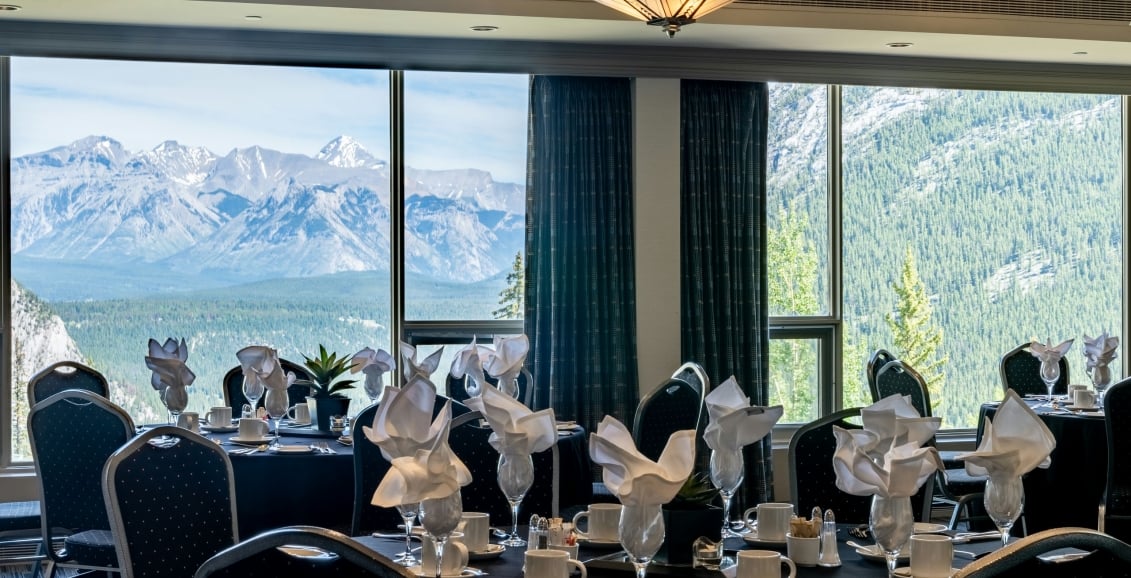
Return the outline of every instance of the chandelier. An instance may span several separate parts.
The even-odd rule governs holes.
[[[735,0],[595,0],[598,2],[654,26],[661,26],[670,39],[679,30],[681,26],[693,23],[699,18],[715,11],[729,4]]]

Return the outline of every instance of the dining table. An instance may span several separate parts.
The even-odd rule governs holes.
[[[1056,527],[1075,527],[1096,528],[1098,519],[1098,506],[1106,485],[1107,455],[1107,443],[1104,413],[1100,407],[1083,410],[1071,408],[1066,402],[1049,403],[1047,396],[1027,396],[1025,400],[1051,432],[1056,441],[1048,468],[1037,468],[1023,476],[1025,500],[1023,509],[1025,528],[1029,534]],[[1000,401],[981,405],[978,431],[982,431],[985,420],[994,418]]]

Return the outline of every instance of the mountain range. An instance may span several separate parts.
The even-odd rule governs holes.
[[[12,159],[12,250],[15,266],[31,269],[45,261],[130,269],[137,278],[176,279],[207,278],[213,286],[285,277],[305,277],[349,271],[388,271],[390,226],[388,162],[375,157],[358,141],[345,135],[333,139],[313,157],[255,146],[234,149],[221,157],[204,148],[167,141],[145,151],[131,152],[109,136],[89,136],[66,145]],[[474,282],[505,274],[524,240],[524,186],[494,181],[490,173],[475,169],[429,170],[405,168],[405,233],[406,267],[410,273],[442,281]],[[74,295],[51,294],[51,298],[89,298],[76,288]]]

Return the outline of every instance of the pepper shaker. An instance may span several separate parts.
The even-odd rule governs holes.
[[[837,546],[836,525],[834,513],[831,509],[825,511],[822,523],[821,532],[821,550],[818,562],[818,565],[822,567],[839,567],[841,563]]]

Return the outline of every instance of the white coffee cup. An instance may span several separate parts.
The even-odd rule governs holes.
[[[241,418],[239,421],[238,438],[246,440],[260,440],[266,437],[268,432],[268,424],[263,420],[255,418]]]
[[[293,420],[294,422],[303,424],[311,422],[311,416],[308,404],[306,403],[298,403],[287,410],[287,417]]]
[[[1075,392],[1079,390],[1086,390],[1090,388],[1084,384],[1072,384],[1068,386],[1066,400],[1070,403],[1075,403]]]
[[[784,541],[789,528],[789,523],[794,514],[793,505],[789,503],[762,503],[753,508],[749,508],[744,514],[743,519],[748,520],[755,515],[757,520],[757,536],[759,540],[770,541]],[[754,526],[748,526],[753,530]]]
[[[488,549],[490,533],[489,514],[482,512],[463,512],[461,522],[461,531],[463,534],[462,541],[470,552],[475,553],[484,552]]]
[[[177,420],[177,426],[191,431],[200,432],[199,414],[195,412],[184,412],[179,414]]]
[[[1095,407],[1096,400],[1095,393],[1087,389],[1083,389],[1074,391],[1073,406],[1081,408],[1090,408]]]
[[[787,555],[798,566],[816,566],[819,560],[820,548],[820,537],[795,537],[790,533],[786,533],[787,549]]]
[[[613,542],[619,540],[619,524],[622,506],[619,504],[603,503],[590,504],[588,510],[577,513],[573,518],[572,522],[581,539],[589,541],[596,541]],[[579,521],[583,518],[587,519],[587,529],[584,533],[580,530]]]
[[[232,408],[224,406],[214,406],[209,411],[207,415],[208,423],[213,426],[230,426],[232,417]]]
[[[455,539],[449,539],[445,545],[440,575],[448,576],[459,575],[468,562],[468,549],[464,544]],[[424,576],[434,576],[436,572],[436,547],[433,539],[426,537],[422,541],[421,571]]]
[[[953,544],[948,536],[936,534],[914,534],[910,540],[910,554],[911,574],[916,578],[946,578],[950,576],[953,558]]]
[[[581,578],[587,578],[586,567],[580,561],[570,558],[567,552],[559,550],[543,549],[525,551],[525,558],[524,575],[533,578],[568,578],[570,571],[569,567],[573,566],[580,572]]]
[[[796,565],[790,558],[782,556],[777,551],[761,550],[738,550],[737,555],[737,567],[736,578],[781,578],[782,574],[781,564],[786,564],[789,568],[788,578],[794,578],[796,574]]]

